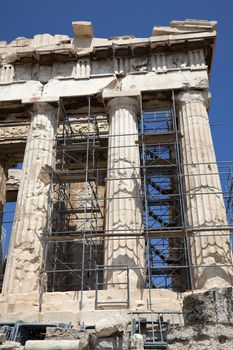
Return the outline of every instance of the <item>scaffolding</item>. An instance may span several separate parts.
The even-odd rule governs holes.
[[[86,290],[94,289],[95,274],[94,274],[96,265],[103,264],[100,253],[102,250],[103,238],[94,238],[99,229],[103,226],[103,205],[98,193],[103,177],[101,171],[97,165],[98,153],[101,147],[100,142],[97,119],[99,117],[91,113],[91,98],[88,96],[87,103],[88,106],[86,114],[79,116],[71,116],[67,115],[62,101],[60,103],[60,111],[58,121],[58,132],[56,142],[56,157],[55,168],[52,174],[51,195],[49,199],[48,222],[47,232],[44,243],[44,264],[47,277],[47,291]],[[74,124],[77,128],[76,132],[74,129]],[[102,177],[99,180],[99,173]]]
[[[54,150],[55,158],[54,169],[50,171],[51,179],[46,232],[42,240],[43,250],[43,268],[41,272],[40,295],[40,311],[42,308],[44,292],[67,291],[80,291],[80,309],[82,309],[84,291],[92,290],[96,292],[95,307],[98,308],[101,304],[98,299],[99,290],[105,289],[104,277],[107,270],[111,270],[114,266],[106,266],[104,259],[104,239],[120,240],[126,232],[105,229],[105,209],[107,198],[105,188],[107,175],[108,125],[108,121],[103,108],[98,113],[93,106],[99,96],[87,96],[79,113],[69,108],[69,101],[59,100],[58,129]],[[159,108],[148,108],[143,96],[141,102],[141,113],[138,123],[138,146],[140,153],[140,167],[141,197],[143,204],[143,232],[135,232],[126,239],[133,239],[137,237],[145,242],[146,248],[145,252],[146,264],[145,270],[146,278],[145,288],[149,290],[148,310],[152,308],[151,289],[165,288],[179,293],[193,289],[192,276],[192,268],[199,267],[191,264],[189,238],[193,231],[206,235],[210,231],[224,231],[227,236],[232,229],[231,225],[193,227],[187,223],[187,211],[184,187],[185,175],[180,153],[181,137],[176,111],[174,92],[171,92]],[[124,303],[126,308],[130,308],[130,296],[129,289],[130,281],[128,276],[127,283],[127,297]],[[129,267],[119,266],[120,271]]]
[[[183,326],[184,324],[182,312],[175,311],[171,312],[153,312],[149,311],[145,312],[130,312],[131,324],[131,336],[137,334],[141,334],[143,338],[144,345],[144,349],[167,349],[167,332],[173,328],[178,325]]]
[[[179,147],[180,133],[177,127],[174,99],[174,94],[173,98],[169,109],[165,109],[152,112],[145,112],[141,111],[141,119],[139,125],[139,132],[141,139],[141,154],[143,178],[144,224],[147,250],[146,254],[147,260],[147,285],[149,289],[154,288],[163,288],[170,289],[181,292],[190,288],[190,276],[186,237],[168,237],[175,230],[185,229],[184,206],[184,194],[182,180],[182,171]],[[181,270],[179,266],[187,266]]]

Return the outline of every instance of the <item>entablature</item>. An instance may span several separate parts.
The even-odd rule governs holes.
[[[65,79],[69,78],[80,79],[89,79],[93,77],[104,75],[115,76],[122,76],[130,74],[139,74],[143,72],[159,74],[174,70],[196,70],[205,69],[209,72],[210,70],[216,34],[214,22],[204,21],[192,21],[188,20],[171,22],[171,27],[154,27],[150,38],[136,38],[132,36],[115,37],[108,39],[94,38],[91,22],[73,22],[75,38],[70,38],[66,35],[53,35],[46,34],[36,35],[33,39],[17,38],[10,43],[0,42],[0,84],[8,83],[14,81],[26,81],[35,80],[44,84],[53,79]],[[92,33],[92,35],[86,36],[80,33]],[[77,33],[84,36],[76,37]]]

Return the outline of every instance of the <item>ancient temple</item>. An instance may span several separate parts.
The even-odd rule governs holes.
[[[0,188],[1,222],[6,201],[17,202],[0,298],[0,318],[3,323],[8,321],[73,322],[88,322],[112,310],[145,312],[149,311],[181,313],[183,292],[232,286],[232,258],[229,229],[209,122],[208,111],[210,102],[209,79],[216,36],[216,22],[200,20],[171,21],[169,27],[153,27],[150,38],[137,38],[130,36],[95,38],[92,22],[72,22],[73,36],[40,34],[31,39],[19,37],[10,43],[0,41],[0,165],[1,177]]]

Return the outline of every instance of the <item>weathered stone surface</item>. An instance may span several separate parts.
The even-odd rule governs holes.
[[[3,293],[14,294],[38,290],[41,267],[42,251],[41,238],[45,231],[47,220],[48,197],[50,189],[50,185],[41,178],[41,171],[44,172],[44,167],[53,166],[54,160],[54,156],[53,147],[55,142],[56,122],[56,107],[44,102],[35,104],[31,111],[32,118],[28,135],[23,165],[22,176],[18,193],[17,204],[8,257],[3,287]]]
[[[183,303],[183,307],[184,321],[187,326],[215,323],[229,324],[233,324],[233,288],[216,288],[211,290],[202,292],[198,292],[190,295],[184,298]]]
[[[185,323],[185,327],[176,327],[169,331],[167,335],[168,350],[217,350],[229,350],[233,348],[233,333],[232,310],[233,305],[232,296],[232,288],[218,288],[207,291],[195,293],[184,298],[183,309]]]
[[[43,296],[43,312],[38,314],[38,293],[36,292],[7,296],[0,295],[0,322],[15,322],[23,317],[24,321],[31,322],[56,323],[63,322],[77,324],[77,323],[94,324],[101,319],[110,317],[114,314],[112,310],[95,310],[95,291],[84,291],[83,296],[83,308],[81,312],[80,307],[80,294],[74,291],[60,292],[46,292]],[[151,299],[153,309],[168,312],[172,310],[181,312],[182,306],[182,301],[181,296],[175,292],[163,289],[151,289]],[[131,308],[142,311],[147,309],[148,288],[141,290],[135,290],[131,292]],[[117,289],[119,290],[111,290],[110,294],[108,290],[100,290],[99,295],[100,301],[106,301],[123,300],[127,290]],[[138,299],[140,302],[141,306],[138,305]],[[126,310],[124,310],[123,317],[126,313]],[[172,316],[168,316],[170,319]]]
[[[3,227],[3,213],[4,207],[6,200],[6,191],[7,175],[7,171],[6,162],[4,161],[0,161],[0,236],[2,237],[4,233],[3,230],[2,225]],[[0,250],[1,259],[3,259],[3,248],[1,245]]]
[[[138,139],[137,120],[138,111],[138,102],[135,98],[124,96],[112,98],[108,103],[110,117],[109,138],[108,163],[108,167],[106,190],[106,232],[118,233],[124,233],[124,240],[105,239],[105,265],[109,267],[105,274],[105,283],[109,283],[104,289],[127,288],[127,272],[124,266],[129,266],[129,279],[130,289],[134,289],[143,288],[145,284],[144,272],[145,264],[144,250],[145,252],[144,240],[137,237],[130,237],[130,235],[139,234],[143,232],[142,212],[143,214],[141,191],[139,146],[136,144]]]
[[[8,172],[7,185],[7,189],[8,191],[14,189],[18,189],[20,183],[22,172],[22,170],[20,169],[9,169]]]
[[[215,21],[192,20],[187,20],[187,19],[183,21],[171,21],[169,27],[159,26],[154,26],[152,32],[152,36],[173,35],[177,35],[181,34],[188,33],[191,31],[197,32],[214,31],[216,27],[217,22]]]
[[[40,96],[43,85],[38,81],[27,81],[25,82],[24,82],[8,84],[1,86],[0,93],[0,101],[16,100],[20,100],[23,98],[29,97]]]
[[[170,22],[170,27],[175,28],[177,28],[178,30],[193,31],[191,32],[196,31],[196,32],[203,31],[214,31],[216,28],[217,23],[216,21],[212,21],[196,19],[187,19],[180,21],[174,20]]]
[[[81,343],[80,345],[80,340],[46,340],[38,341],[40,340],[35,340],[33,341],[27,341],[25,345],[25,350],[82,350]]]
[[[80,339],[79,336],[80,332],[78,329],[68,328],[51,327],[47,327],[46,330],[46,335],[45,339],[53,340],[51,339],[59,340],[63,339],[64,340],[71,340]],[[86,333],[85,334],[86,336]]]
[[[14,66],[6,64],[4,65],[0,68],[0,82],[5,81],[9,82],[13,81],[14,73]]]
[[[24,348],[20,343],[12,341],[7,341],[2,345],[0,345],[0,349],[3,350],[23,350]]]
[[[2,143],[5,141],[14,139],[18,138],[22,140],[23,139],[27,137],[27,134],[29,129],[29,125],[24,123],[20,123],[22,124],[16,126],[8,124],[5,125],[1,124],[0,133],[0,138]]]
[[[130,349],[133,350],[142,350],[144,349],[144,345],[143,336],[140,334],[134,334],[130,339]]]
[[[127,335],[122,336],[124,337],[115,337],[101,338],[97,338],[96,342],[95,347],[96,350],[128,350],[130,345],[129,336]]]
[[[95,344],[95,336],[87,331],[82,331],[81,333],[78,329],[70,328],[65,328],[67,329],[56,327],[47,327],[46,330],[46,335],[45,339],[48,340],[80,340],[80,346],[81,348],[86,350],[93,349]]]
[[[207,70],[199,70],[195,72],[185,71],[175,71],[167,72],[167,74],[161,75],[156,74],[152,72],[145,75],[134,75],[130,74],[125,77],[122,81],[122,91],[129,91],[133,88],[139,90],[147,90],[151,89],[157,91],[169,88],[174,89],[197,88],[208,89],[208,77]],[[155,67],[153,61],[152,63],[156,70],[159,68],[158,63]]]
[[[168,350],[231,350],[233,347],[233,327],[231,326],[221,325],[202,325],[193,327],[177,328],[173,329],[167,336]]]
[[[177,105],[181,131],[182,135],[182,146],[181,148],[185,178],[184,185],[185,197],[187,208],[187,223],[193,230],[193,234],[189,239],[190,252],[191,252],[192,273],[193,287],[196,289],[209,289],[215,287],[227,287],[232,285],[233,279],[232,256],[229,234],[230,233],[220,228],[228,225],[220,181],[209,123],[207,110],[208,102],[208,91],[201,92],[197,90],[188,90],[177,95]],[[219,230],[210,230],[219,226]],[[209,228],[204,231],[204,227]]]
[[[72,25],[75,36],[79,37],[83,37],[92,38],[94,36],[93,33],[93,27],[91,22],[83,21],[75,21],[77,22],[72,22]]]
[[[123,334],[127,329],[128,324],[128,320],[127,317],[125,317],[118,315],[116,315],[111,318],[105,319],[99,320],[101,321],[96,322],[95,327],[95,334],[98,338],[102,338],[116,336],[123,335]]]
[[[3,334],[1,329],[0,336],[0,344],[4,343],[6,340],[6,336],[4,332]]]

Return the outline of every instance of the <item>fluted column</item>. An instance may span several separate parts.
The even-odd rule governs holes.
[[[38,291],[39,285],[39,278],[42,261],[42,246],[41,239],[46,230],[48,202],[48,196],[50,183],[50,179],[48,173],[48,169],[54,165],[54,149],[56,126],[56,114],[57,108],[48,103],[41,102],[34,104],[30,111],[31,117],[31,122],[28,134],[23,164],[22,177],[19,188],[16,210],[10,245],[6,270],[3,287],[3,294],[14,294]]]
[[[187,222],[188,226],[193,226],[194,230],[189,242],[191,261],[193,265],[203,265],[203,267],[193,267],[192,271],[194,288],[199,289],[206,289],[214,287],[222,287],[231,285],[232,281],[232,267],[219,266],[225,264],[232,264],[232,259],[229,232],[220,229],[215,231],[211,229],[216,226],[222,226],[227,225],[227,221],[225,208],[215,154],[209,123],[207,110],[208,98],[208,92],[194,91],[182,92],[177,97],[178,113],[182,138],[182,154],[184,166],[185,182],[185,200],[187,208]],[[195,231],[195,228],[203,227],[210,227],[209,231]]]
[[[106,223],[105,228],[107,234],[124,234],[120,237],[105,238],[105,265],[111,266],[122,265],[127,265],[130,269],[130,289],[143,288],[145,283],[144,278],[145,258],[144,241],[142,236],[139,238],[135,236],[135,233],[139,234],[143,232],[141,187],[140,174],[140,162],[139,147],[137,143],[138,139],[137,117],[138,113],[138,103],[136,99],[128,97],[115,97],[108,102],[109,116],[109,133],[108,166],[106,190],[106,214],[105,219]],[[126,282],[126,275],[125,271],[120,270],[115,272],[108,271],[106,275],[106,282],[115,283],[122,283]],[[106,288],[127,288],[123,285],[110,285]]]
[[[0,160],[0,231],[1,243],[3,242],[2,238],[3,232],[2,227],[3,223],[4,207],[6,200],[6,189],[7,177],[6,173],[7,173],[6,161],[4,160]],[[1,247],[2,249],[5,247]],[[4,252],[3,253],[4,255]]]

